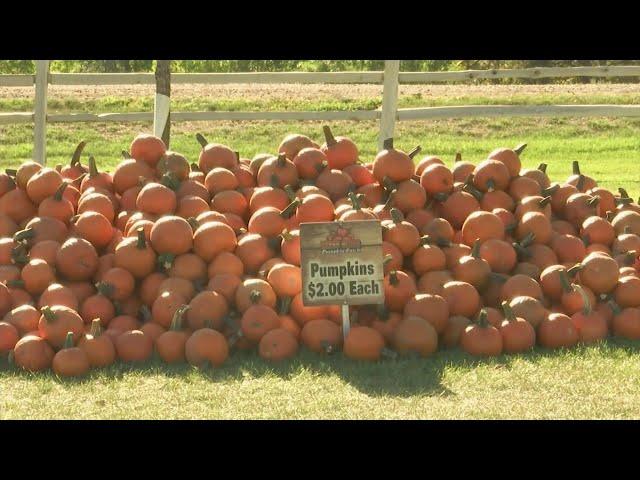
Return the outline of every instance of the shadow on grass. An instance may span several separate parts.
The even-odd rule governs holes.
[[[62,379],[51,372],[41,373],[31,373],[15,369],[4,360],[0,360],[0,377],[47,378],[61,384],[70,386],[88,384],[100,380],[105,381],[121,379],[132,374],[142,376],[163,376],[169,378],[180,378],[188,382],[203,378],[213,382],[235,382],[250,378],[276,377],[285,380],[293,379],[308,370],[315,375],[334,375],[364,394],[372,396],[386,396],[407,397],[416,395],[447,396],[456,394],[442,384],[446,369],[469,370],[480,367],[511,368],[514,361],[521,360],[535,363],[549,359],[555,359],[569,356],[578,357],[595,353],[607,357],[614,357],[640,353],[640,343],[632,341],[612,338],[595,346],[580,346],[570,349],[551,350],[538,347],[527,353],[489,358],[473,357],[459,350],[444,350],[429,358],[419,358],[415,356],[400,357],[376,362],[364,362],[347,359],[340,353],[329,356],[321,356],[304,349],[292,360],[275,363],[267,363],[254,352],[236,351],[221,368],[210,367],[196,368],[186,363],[171,365],[164,364],[156,355],[150,361],[139,364],[130,364],[119,362],[107,368],[95,370],[85,377],[77,379]]]

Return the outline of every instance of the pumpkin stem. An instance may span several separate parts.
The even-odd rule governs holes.
[[[383,149],[387,150],[391,150],[395,147],[393,145],[394,143],[393,138],[388,138],[383,141]]]
[[[159,183],[170,189],[174,191],[178,190],[180,186],[180,181],[177,177],[173,172],[168,171],[162,176]]]
[[[403,216],[400,210],[396,208],[391,208],[390,213],[392,220],[394,224],[398,224],[402,222],[403,220]]]
[[[474,258],[479,259],[480,257],[480,245],[481,243],[479,239],[476,239],[472,247],[471,253],[470,255]]]
[[[278,310],[280,315],[285,315],[289,312],[292,300],[292,297],[281,297],[280,302],[279,308]]]
[[[612,211],[607,211],[605,215],[607,220],[607,221],[612,222],[616,215],[616,213]]]
[[[520,246],[524,247],[525,248],[531,245],[535,239],[535,235],[533,232],[529,232],[520,242]]]
[[[285,154],[284,153],[280,153],[277,158],[277,166],[282,167],[284,167],[286,164],[287,159]]]
[[[503,311],[506,319],[510,322],[516,320],[516,317],[513,311],[508,302],[504,301],[503,301],[501,305]]]
[[[175,255],[169,253],[165,253],[158,256],[157,260],[157,264],[160,271],[165,271],[169,270],[172,266],[175,259]]]
[[[17,170],[15,169],[5,169],[5,173],[11,177],[15,177],[17,174]]]
[[[205,137],[201,134],[200,133],[196,133],[195,138],[196,136],[196,139],[203,149],[208,143],[208,142]]]
[[[33,228],[29,227],[14,234],[13,239],[15,242],[19,242],[27,240],[34,237],[35,236],[35,232]]]
[[[490,192],[494,191],[495,189],[495,183],[493,179],[494,178],[489,178],[486,182],[487,191]]]
[[[445,192],[441,192],[434,194],[433,197],[435,200],[441,203],[444,203],[448,198],[449,196],[450,195]]]
[[[481,328],[486,328],[490,326],[490,325],[488,321],[488,315],[486,309],[482,308],[479,313],[477,317],[476,322]]]
[[[436,240],[432,237],[429,235],[425,235],[420,238],[420,245],[430,245],[436,243]]]
[[[607,303],[612,310],[614,314],[615,315],[619,315],[622,311],[621,307],[612,299],[609,299]]]
[[[146,238],[145,234],[144,229],[143,227],[140,227],[136,230],[137,234],[137,242],[136,246],[137,248],[142,250],[146,249]]]
[[[455,163],[462,161],[462,156],[460,152],[456,152],[454,160],[454,164]]]
[[[88,161],[89,167],[89,177],[92,178],[98,175],[99,175],[99,173],[95,159],[91,154]]]
[[[11,257],[12,263],[19,265],[23,265],[29,262],[29,258],[24,244],[20,244],[12,249]]]
[[[518,259],[518,260],[523,261],[529,259],[532,255],[527,249],[520,244],[516,242],[515,241],[512,245],[516,251]]]
[[[419,146],[414,147],[407,155],[412,159],[422,150],[421,146],[417,145]]]
[[[545,197],[541,199],[538,203],[539,207],[542,208],[543,208],[550,204],[552,197],[550,196],[545,196]]]
[[[290,185],[285,185],[283,188],[288,197],[289,201],[292,201],[296,199],[296,194],[292,186]]]
[[[514,223],[509,224],[504,227],[505,228],[505,232],[511,232],[515,231],[518,225],[518,223],[516,222],[512,222]]]
[[[278,236],[274,236],[276,237],[271,237],[267,238],[267,244],[272,251],[277,252],[281,247],[281,242]]]
[[[190,165],[190,170],[194,172],[201,172],[201,170],[198,164],[194,162],[193,161]]]
[[[600,197],[598,196],[594,196],[589,200],[587,201],[587,205],[590,207],[597,207],[598,203],[599,205]]]
[[[614,203],[618,206],[625,206],[630,204],[633,203],[633,199],[627,197],[623,197],[621,198],[614,198]]]
[[[472,196],[476,198],[476,200],[481,201],[484,195],[484,194],[469,182],[467,180],[463,186],[462,190],[472,195]],[[473,175],[469,175],[469,178],[473,179]]]
[[[83,173],[75,179],[71,180],[70,184],[75,187],[79,188],[81,184],[85,177],[87,177],[88,173],[84,172],[86,173]]]
[[[63,348],[64,349],[74,348],[74,342],[73,338],[74,336],[73,332],[69,331],[66,336]]]
[[[132,158],[131,154],[126,150],[121,150],[121,155],[123,159],[127,160]]]
[[[572,164],[572,171],[574,175],[581,175],[579,164],[579,162],[577,161],[573,161]]]
[[[392,191],[397,189],[397,184],[391,180],[388,176],[384,176],[383,181],[383,187],[389,191]]]
[[[83,151],[86,146],[87,142],[85,141],[81,141],[77,146],[73,154],[70,162],[70,166],[75,166],[76,164],[80,164],[80,158]]]
[[[542,171],[540,172],[546,173],[547,168],[547,164],[545,163],[540,163],[538,167],[537,166],[537,170]]]
[[[573,279],[583,267],[583,265],[579,263],[575,265],[566,270],[568,277]]]
[[[257,290],[252,290],[249,295],[249,298],[252,303],[253,304],[257,304],[260,300],[262,296],[261,292]]]
[[[98,282],[95,286],[99,293],[104,296],[111,299],[115,289],[114,286],[106,282]]]
[[[352,204],[353,209],[360,212],[361,208],[360,202],[357,196],[352,192],[348,192],[348,197]]]
[[[336,144],[337,144],[337,142],[329,126],[325,124],[322,128],[327,146],[330,147]]]
[[[279,178],[274,172],[270,177],[270,186],[275,189],[275,188],[279,188],[280,180],[279,182]]]
[[[562,269],[563,270],[559,270],[558,275],[559,273],[559,278],[562,289],[565,293],[571,293],[572,291],[571,285],[568,277],[567,274],[566,270]]]
[[[518,155],[520,155],[524,150],[527,146],[527,144],[525,143],[521,143],[512,150]]]
[[[101,335],[102,331],[101,321],[100,318],[96,318],[92,320],[90,331],[90,335],[94,338],[98,338]]]
[[[139,314],[143,322],[145,323],[151,320],[152,316],[152,315],[151,311],[147,305],[142,305],[139,309]]]
[[[592,305],[590,300],[583,287],[577,284],[573,284],[573,289],[579,293],[583,301],[583,305],[582,312],[585,316],[591,315],[592,311]]]
[[[628,193],[624,188],[620,187],[619,186],[618,191],[622,198],[630,198]]]
[[[541,194],[543,197],[550,196],[554,195],[559,188],[560,188],[560,184],[556,183],[557,184],[552,185],[547,188],[542,190]]]
[[[54,200],[59,201],[63,200],[63,194],[68,185],[68,183],[63,181],[60,185],[56,191],[53,196]]]
[[[291,218],[300,204],[300,201],[297,199],[295,199],[284,209],[280,212],[280,216],[285,219],[287,219]]]
[[[42,314],[47,322],[54,322],[57,318],[56,314],[52,311],[50,306],[43,306],[40,310]]]
[[[181,331],[183,328],[183,317],[185,313],[190,309],[189,305],[182,305],[174,313],[170,327],[170,330],[175,331]]]
[[[388,254],[384,256],[383,261],[383,267],[386,267],[393,259],[392,255],[390,254]]]
[[[581,175],[580,173],[576,186],[577,190],[581,192],[584,190],[585,179],[584,175]]]
[[[397,276],[397,271],[394,270],[389,272],[389,282],[392,286],[396,286],[399,284],[399,280]]]

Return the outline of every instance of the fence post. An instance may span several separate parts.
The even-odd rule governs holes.
[[[383,143],[385,139],[393,137],[397,111],[398,87],[398,79],[400,60],[386,60],[385,64],[383,80],[383,95],[381,111],[380,126],[380,132],[378,142],[378,147],[380,151],[383,147]]]
[[[170,60],[157,60],[155,76],[156,82],[156,91],[154,107],[154,135],[161,138],[164,142],[167,148],[169,148],[170,136]]]
[[[46,161],[46,128],[47,106],[47,97],[49,70],[49,60],[37,60],[36,64],[34,114],[34,138],[33,159],[39,164],[44,165]]]

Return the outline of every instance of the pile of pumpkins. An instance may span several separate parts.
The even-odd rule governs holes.
[[[149,134],[138,134],[113,172],[101,171],[92,155],[83,163],[84,141],[77,147],[68,164],[49,168],[30,161],[0,174],[0,351],[14,366],[31,371],[53,370],[59,376],[76,376],[117,361],[144,362],[156,354],[166,363],[187,362],[195,366],[223,364],[233,350],[255,350],[268,362],[294,357],[301,346],[322,355],[340,351],[348,358],[373,361],[385,356],[409,355],[430,356],[439,349],[458,347],[471,354],[485,356],[526,351],[534,347],[560,348],[602,340],[610,334],[640,340],[640,279],[637,260],[640,249],[640,206],[622,189],[615,193],[599,186],[573,162],[573,173],[563,182],[550,182],[543,163],[536,169],[522,169],[520,157],[526,145],[496,149],[476,165],[457,155],[451,168],[436,156],[418,157],[420,146],[405,153],[389,139],[371,162],[360,158],[358,147],[348,137],[336,136],[325,125],[323,145],[300,133],[285,136],[276,154],[263,153],[248,159],[227,146],[195,135],[202,148],[196,163],[165,147],[161,139]],[[351,307],[352,328],[343,340],[340,306],[305,306],[302,300],[299,224],[306,222],[371,220],[382,222],[385,304]]]

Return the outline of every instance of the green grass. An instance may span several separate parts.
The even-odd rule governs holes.
[[[459,352],[440,352],[430,359],[402,359],[367,365],[345,360],[340,354],[325,359],[304,351],[294,360],[277,366],[267,365],[254,354],[235,353],[222,369],[199,371],[187,366],[167,367],[156,361],[138,368],[119,364],[78,381],[62,381],[50,373],[33,375],[17,371],[0,361],[0,418],[459,418],[640,418],[640,344],[611,340],[600,345],[553,352],[540,349],[528,354],[479,361]],[[568,176],[572,160],[579,160],[583,170],[609,189],[624,185],[634,197],[639,195],[640,119],[480,118],[397,123],[396,145],[406,151],[420,143],[425,154],[438,154],[450,164],[457,150],[470,161],[480,161],[496,146],[513,146],[525,140],[529,145],[522,157],[526,167],[545,161],[554,180]],[[286,132],[302,132],[321,142],[321,122],[202,122],[173,124],[171,147],[195,161],[200,150],[193,133],[201,130],[211,141],[224,142],[248,158],[259,152],[273,152]],[[95,155],[101,168],[110,169],[120,160],[120,152],[138,131],[151,131],[150,123],[99,123],[91,124],[52,124],[47,132],[49,164],[67,162],[78,140],[88,140],[86,152]],[[32,157],[32,125],[0,126],[0,167],[5,168]],[[335,109],[342,101],[299,101],[280,105],[232,99],[212,100],[193,100],[188,109],[261,109]],[[360,146],[362,159],[369,162],[376,153],[378,122],[332,122],[334,133],[351,137]],[[130,111],[151,109],[150,99],[104,98],[89,106],[62,99],[58,111]],[[18,100],[0,100],[0,111],[16,110]],[[343,108],[377,108],[362,100],[354,100]],[[615,102],[610,99],[586,98],[583,103]],[[488,100],[463,98],[459,103],[477,103]],[[403,101],[426,103],[427,99],[411,98]],[[551,103],[564,103],[553,97]]]
[[[64,418],[95,419],[381,419],[521,419],[640,418],[640,349],[637,344],[611,340],[600,345],[561,351],[537,350],[527,354],[478,360],[458,351],[440,352],[432,358],[388,360],[370,364],[345,360],[341,354],[324,358],[308,352],[279,365],[268,365],[253,353],[237,353],[220,369],[198,370],[187,365],[168,367],[156,360],[142,366],[118,364],[79,380],[62,380],[51,374],[30,374],[0,367],[0,419],[57,419]]]

